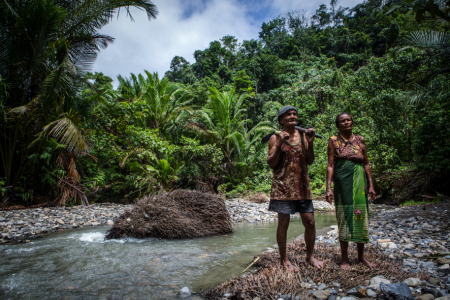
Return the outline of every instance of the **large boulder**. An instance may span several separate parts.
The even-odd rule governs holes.
[[[119,218],[115,219],[114,224],[107,235],[107,239],[112,239],[125,237],[144,238],[183,239],[200,237],[228,233],[232,232],[231,220],[224,201],[221,197],[215,194],[184,190],[179,189],[172,192],[153,196],[148,196],[138,201],[134,208],[123,213]]]

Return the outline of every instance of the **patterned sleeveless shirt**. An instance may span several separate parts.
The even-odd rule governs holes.
[[[273,176],[270,197],[270,199],[277,200],[308,200],[312,199],[311,196],[310,185],[306,160],[306,150],[303,142],[303,134],[301,134],[300,141],[296,144],[291,144],[286,140],[281,149],[280,160],[278,165],[273,170]]]
[[[363,152],[365,149],[365,142],[363,137],[358,135],[352,134],[349,140],[345,140],[340,134],[335,135],[330,138],[333,142],[335,149],[334,156],[335,160],[343,160],[341,159],[350,160],[358,163],[362,163],[364,158],[363,156]]]

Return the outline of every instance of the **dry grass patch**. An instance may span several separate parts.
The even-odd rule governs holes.
[[[334,288],[332,282],[339,283],[344,292],[359,285],[367,286],[366,281],[378,275],[382,275],[393,282],[402,281],[407,278],[414,277],[427,280],[429,276],[424,273],[411,274],[402,270],[402,260],[394,261],[386,258],[380,250],[375,247],[367,246],[365,254],[367,259],[377,264],[377,269],[371,270],[363,264],[356,264],[357,253],[355,244],[348,248],[353,271],[345,271],[339,268],[340,258],[340,248],[321,244],[316,245],[315,252],[316,258],[324,261],[324,269],[318,270],[305,262],[306,245],[301,239],[288,244],[288,254],[291,262],[301,270],[297,273],[289,272],[279,264],[279,252],[275,251],[262,254],[255,264],[258,269],[250,274],[234,278],[227,282],[205,292],[205,298],[210,299],[221,299],[225,293],[231,293],[230,299],[250,299],[257,297],[264,299],[278,299],[280,294],[284,295],[301,296],[301,299],[308,299],[313,296],[308,293],[308,289],[302,288],[301,284],[312,280],[316,283],[324,283],[330,288]]]

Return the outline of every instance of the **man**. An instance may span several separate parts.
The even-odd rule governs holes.
[[[278,121],[283,127],[283,131],[278,135],[273,135],[269,141],[269,154],[267,160],[269,165],[273,170],[273,177],[270,198],[269,210],[278,213],[277,241],[279,249],[281,263],[291,271],[295,272],[299,270],[291,264],[286,254],[286,238],[290,220],[290,215],[299,212],[305,229],[304,237],[307,248],[306,261],[317,268],[323,268],[323,262],[314,258],[313,253],[316,233],[315,230],[314,209],[311,196],[307,165],[311,165],[314,160],[313,142],[315,137],[315,131],[311,128],[305,133],[298,132],[295,128],[298,118],[298,112],[296,108],[292,106],[283,106],[278,113]]]

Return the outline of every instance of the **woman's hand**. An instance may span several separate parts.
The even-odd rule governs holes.
[[[370,200],[374,200],[376,195],[376,193],[372,185],[371,187],[370,185],[369,190],[369,198]]]
[[[331,189],[327,189],[326,192],[326,201],[330,203],[331,205],[333,200],[334,196],[334,195]]]

